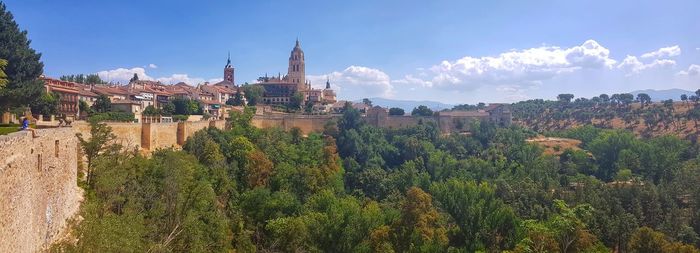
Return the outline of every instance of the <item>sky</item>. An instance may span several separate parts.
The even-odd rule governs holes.
[[[186,82],[193,85],[221,80],[228,52],[235,70],[235,83],[253,82],[258,76],[285,74],[290,52],[298,38],[305,53],[307,78],[316,87],[323,87],[328,77],[341,99],[360,99],[366,97],[380,97],[405,100],[430,100],[448,103],[509,102],[538,98],[553,99],[562,92],[585,97],[644,89],[662,89],[677,88],[696,91],[700,86],[700,0],[679,1],[462,1],[357,0],[349,1],[86,1],[10,0],[4,2],[22,29],[28,30],[31,46],[42,53],[45,75],[53,77],[70,74],[97,73],[105,80],[124,83],[136,72],[142,78],[169,83]]]

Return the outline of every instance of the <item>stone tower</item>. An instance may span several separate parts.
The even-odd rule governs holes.
[[[307,89],[305,77],[305,66],[304,53],[300,46],[298,39],[297,38],[295,46],[291,52],[289,60],[289,64],[287,77],[290,82],[297,84],[297,90],[301,91]]]
[[[230,57],[230,53],[229,52],[227,63],[224,69],[224,81],[230,82],[233,86],[235,86],[234,79],[234,69],[231,65]]]

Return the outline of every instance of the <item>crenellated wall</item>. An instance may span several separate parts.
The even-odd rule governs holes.
[[[46,248],[64,235],[68,220],[77,214],[82,197],[82,191],[77,185],[78,142],[73,128],[55,128],[51,129],[36,130],[39,137],[33,138],[30,132],[23,131],[0,136],[0,252],[36,252]]]

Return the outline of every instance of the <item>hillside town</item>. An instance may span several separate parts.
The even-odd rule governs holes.
[[[265,76],[258,79],[259,82],[250,86],[262,88],[262,94],[251,104],[246,98],[245,89],[235,83],[235,69],[231,64],[230,55],[223,70],[223,80],[216,83],[189,84],[182,82],[174,84],[165,84],[157,81],[147,80],[139,80],[137,74],[127,85],[115,84],[86,84],[43,76],[39,78],[45,82],[46,91],[58,94],[59,100],[57,112],[67,118],[82,119],[87,117],[86,109],[81,111],[81,103],[85,104],[84,108],[92,108],[101,97],[109,99],[110,105],[109,111],[132,113],[136,122],[144,116],[144,111],[150,108],[161,110],[177,99],[194,101],[198,104],[199,110],[195,110],[194,114],[200,114],[213,119],[224,119],[234,107],[261,104],[271,112],[273,106],[278,109],[288,107],[296,102],[296,107],[305,106],[307,113],[324,114],[339,112],[344,105],[345,101],[338,101],[335,92],[331,87],[330,80],[326,80],[325,89],[312,88],[311,82],[306,80],[304,53],[297,39],[289,57],[289,65],[287,74],[274,77]],[[362,104],[355,105],[365,111]]]

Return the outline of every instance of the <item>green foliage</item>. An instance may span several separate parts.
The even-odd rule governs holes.
[[[175,106],[172,102],[172,101],[167,102],[169,103],[162,104],[160,110],[161,110],[161,114],[165,116],[170,116],[174,114],[175,112]]]
[[[60,80],[79,83],[84,84],[106,84],[107,82],[103,80],[96,74],[87,74],[89,75],[82,74],[78,74],[76,75],[63,75],[59,77]]]
[[[290,103],[289,101],[288,109],[295,111],[301,109],[304,99],[304,95],[303,94],[299,92],[295,92],[290,98]]]
[[[80,100],[79,103],[79,111],[82,113],[86,113],[84,114],[90,115],[94,113],[94,109],[89,106],[86,101],[82,100]]]
[[[9,81],[0,92],[0,108],[4,109],[32,104],[41,98],[44,91],[43,82],[36,79],[43,73],[43,64],[40,60],[41,55],[30,47],[30,41],[27,37],[27,31],[21,31],[13,16],[7,9],[4,3],[0,3],[0,59],[4,59],[6,64],[3,69],[3,71],[7,78],[0,78]]]
[[[111,131],[111,127],[106,125],[106,124],[95,121],[90,121],[90,135],[89,139],[85,139],[81,133],[76,134],[83,152],[87,160],[87,178],[86,182],[91,188],[94,176],[93,169],[93,162],[99,155],[105,152],[115,152],[122,147],[112,143],[109,143],[116,139],[116,137]]]
[[[265,91],[263,87],[261,85],[249,84],[245,84],[240,87],[243,89],[247,103],[251,106],[254,106],[261,102],[262,102],[262,97]]]
[[[398,108],[394,107],[392,108],[390,108],[388,114],[392,116],[402,116],[406,113],[405,112],[402,108]]]
[[[7,60],[1,59],[0,60],[0,89],[4,88],[9,82],[9,81],[7,78],[7,76],[4,71],[8,63]]]
[[[561,150],[559,155],[545,154],[542,148],[525,140],[536,135],[532,131],[518,127],[501,128],[487,121],[466,124],[470,134],[441,134],[437,125],[429,122],[403,129],[380,129],[364,123],[361,114],[348,104],[342,117],[325,125],[323,133],[302,133],[300,129],[255,128],[252,123],[255,107],[230,112],[227,130],[208,128],[189,136],[181,151],[158,150],[149,158],[115,147],[92,151],[86,202],[81,210],[85,220],[75,228],[77,240],[60,245],[66,251],[178,251],[217,252],[544,252],[645,252],[638,249],[651,249],[655,252],[698,252],[694,245],[699,243],[700,217],[697,203],[700,199],[698,144],[670,136],[639,138],[624,130],[610,130],[587,126],[547,134],[582,140],[581,146]],[[114,141],[81,140],[85,143],[110,143]],[[107,130],[94,126],[98,138]],[[594,103],[613,103],[601,96]],[[638,231],[639,226],[652,228],[654,232]],[[583,101],[577,99],[565,106],[575,106]],[[119,250],[111,242],[123,245]]]
[[[30,106],[32,110],[32,113],[44,115],[52,115],[57,113],[59,104],[60,96],[56,93],[49,93],[43,92],[38,100],[34,100]]]
[[[237,106],[241,106],[245,105],[243,99],[243,97],[240,92],[236,92],[235,96],[230,98],[226,101],[227,106],[228,105]]]
[[[478,184],[472,181],[464,181],[453,179],[442,183],[435,183],[431,186],[430,190],[445,211],[452,217],[459,228],[466,248],[471,251],[488,249],[493,250],[511,249],[515,244],[519,220],[515,215],[513,210],[496,197],[494,190],[487,184]]]
[[[182,122],[187,121],[187,120],[189,117],[189,115],[172,115],[172,117],[173,121],[178,122]]]
[[[133,113],[121,112],[106,112],[104,113],[95,113],[91,115],[88,117],[88,121],[101,122],[105,121],[118,122],[134,122],[135,120],[135,116]]]
[[[154,105],[149,105],[143,110],[142,114],[146,116],[159,116],[163,114],[162,110],[153,106]]]
[[[98,96],[98,97],[95,101],[92,107],[94,111],[95,111],[99,113],[103,113],[111,111],[111,102],[110,98],[103,94],[102,94]]]
[[[179,115],[195,115],[193,114],[201,115],[203,112],[202,106],[198,101],[187,98],[176,98],[171,101],[174,106],[174,112],[172,113]]]
[[[415,108],[414,108],[411,114],[413,116],[431,116],[433,115],[433,111],[429,108],[427,106],[421,105]]]

